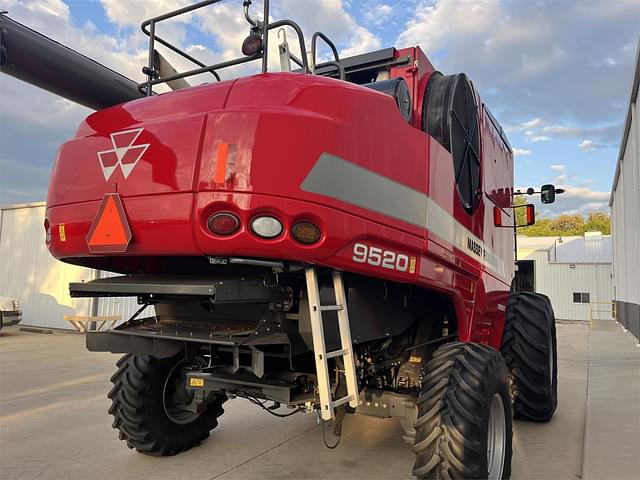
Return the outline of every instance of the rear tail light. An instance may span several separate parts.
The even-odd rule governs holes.
[[[314,224],[310,222],[303,221],[295,224],[292,229],[292,235],[294,239],[300,243],[307,245],[315,243],[319,240],[321,236],[321,232],[319,227]]]
[[[251,231],[259,237],[269,239],[279,236],[283,230],[283,224],[277,219],[270,216],[260,216],[253,219],[250,224]]]
[[[45,217],[44,223],[45,233],[45,237],[46,245],[49,246],[51,245],[52,237],[51,228],[49,220]]]
[[[208,227],[211,232],[219,236],[229,236],[235,233],[239,230],[241,223],[239,218],[235,214],[228,212],[220,212],[211,216],[208,221]]]

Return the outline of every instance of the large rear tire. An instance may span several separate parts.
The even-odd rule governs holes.
[[[520,292],[511,294],[506,317],[506,322],[501,349],[510,373],[511,392],[515,418],[529,421],[546,422],[551,419],[557,407],[557,347],[555,319],[550,300],[545,295],[528,292]]]
[[[426,374],[422,381],[422,389],[418,402],[418,418],[415,425],[416,435],[414,450],[416,457],[413,473],[420,479],[509,479],[511,474],[512,440],[512,417],[506,366],[499,352],[487,346],[468,343],[451,343],[438,348],[426,366]]]
[[[156,456],[170,456],[192,448],[210,436],[209,432],[218,425],[217,418],[223,413],[222,404],[227,398],[217,398],[201,412],[194,412],[184,407],[189,402],[188,393],[179,387],[184,378],[179,371],[184,365],[181,358],[160,359],[147,356],[137,356],[126,354],[117,363],[118,369],[111,379],[114,385],[108,396],[113,402],[108,412],[114,416],[113,427],[119,430],[120,439],[126,441],[129,448],[134,448],[139,452]]]

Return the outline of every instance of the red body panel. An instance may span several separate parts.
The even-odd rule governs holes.
[[[511,230],[493,227],[493,204],[501,205],[513,183],[513,160],[480,107],[483,193],[480,205],[471,216],[462,208],[454,181],[451,155],[421,129],[422,95],[433,68],[418,48],[397,51],[416,60],[405,67],[392,69],[391,75],[405,78],[414,98],[414,113],[411,125],[402,119],[392,97],[364,87],[324,77],[291,73],[266,74],[192,88],[130,102],[92,114],[79,128],[75,138],[61,147],[52,175],[46,216],[51,226],[51,252],[57,257],[80,263],[91,257],[85,238],[104,194],[119,192],[134,237],[115,270],[126,271],[127,259],[151,256],[238,256],[302,261],[434,289],[451,297],[456,309],[461,339],[499,345],[513,266],[513,242]],[[333,179],[316,181],[314,189],[305,186],[325,154],[337,159],[349,172],[386,183],[417,204],[407,205],[407,211],[426,212],[424,221],[407,221],[407,216],[384,214],[384,203],[372,209],[368,202],[356,202],[316,190],[325,184],[329,193]],[[409,258],[413,266],[402,271],[354,261],[355,244]],[[239,232],[225,238],[215,236],[207,229],[207,218],[216,211],[233,211],[243,220]],[[275,240],[260,239],[248,230],[249,219],[258,214],[271,214],[282,221],[286,230]],[[293,240],[289,229],[298,220],[311,220],[322,228],[322,240],[308,247]],[[375,205],[378,192],[367,190],[367,186],[355,181],[352,190]],[[122,157],[123,165],[106,171],[97,152],[109,152],[102,158]],[[219,144],[228,144],[223,182],[219,182]],[[480,254],[469,248],[469,234],[485,246]],[[111,135],[129,131],[136,140]],[[125,162],[134,167],[125,175]]]

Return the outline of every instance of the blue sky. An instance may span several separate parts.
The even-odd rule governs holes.
[[[516,186],[525,187],[551,182],[567,187],[567,194],[543,214],[606,210],[630,88],[634,55],[640,32],[640,0],[529,1],[521,0],[442,0],[422,1],[271,0],[274,18],[289,17],[299,22],[306,33],[321,29],[336,41],[343,56],[390,46],[421,45],[435,66],[444,73],[466,72],[507,132],[516,155]],[[137,80],[141,79],[140,69],[146,59],[146,39],[137,27],[145,19],[191,2],[181,0],[0,0],[0,5],[13,18]],[[72,136],[78,123],[90,111],[3,75],[0,84],[0,204],[44,200],[50,171],[57,146]],[[208,61],[236,55],[246,31],[241,19],[241,0],[227,0],[204,14],[168,26],[163,34]]]

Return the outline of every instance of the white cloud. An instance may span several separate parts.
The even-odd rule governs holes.
[[[566,171],[566,166],[563,164],[554,164],[549,167],[552,171],[558,172],[562,172]]]
[[[532,154],[532,151],[527,149],[513,148],[513,152],[514,156],[528,156]]]
[[[187,0],[146,0],[142,1],[106,0],[100,0],[109,19],[120,26],[135,26],[136,28],[145,20],[183,7],[194,2]],[[182,23],[190,21],[190,15],[185,14],[174,18],[170,22],[180,22]],[[163,22],[160,28],[168,24],[169,22]]]
[[[64,2],[56,0],[41,0],[41,1],[29,3],[25,5],[27,9],[35,14],[41,13],[47,15],[64,18],[68,17],[69,13],[69,8]],[[4,2],[7,7],[15,7],[16,2],[9,1],[8,4]]]
[[[564,184],[567,180],[574,177],[567,174],[563,174],[559,175],[553,179],[553,183],[556,184],[560,185]]]
[[[544,135],[540,135],[533,131],[526,131],[525,134],[526,140],[527,142],[536,143],[540,142],[549,141],[550,137]]]
[[[609,2],[563,2],[488,0],[468,1],[454,0],[424,0],[416,3],[415,10],[396,43],[401,46],[420,44],[436,68],[445,73],[467,72],[482,93],[492,91],[492,108],[507,125],[520,125],[524,111],[532,119],[549,120],[571,118],[579,125],[599,122],[619,124],[625,113],[621,92],[628,92],[628,76],[632,69],[633,49],[625,50],[626,46],[637,42],[638,0],[619,0]],[[597,68],[593,63],[604,60],[608,68]],[[542,124],[536,121],[527,128],[538,128]]]
[[[6,151],[20,149],[23,142],[30,144],[35,143],[50,149],[49,155],[52,159],[58,144],[72,136],[79,123],[90,111],[83,107],[10,77],[3,75],[0,93],[0,120],[7,135],[11,135],[12,143],[3,145],[3,154],[7,155]],[[128,37],[119,37],[95,32],[94,24],[88,24],[78,27],[73,24],[68,6],[60,0],[45,0],[37,2],[23,2],[19,0],[5,0],[3,7],[9,10],[13,19],[63,44],[71,47],[83,54],[137,81],[144,80],[140,70],[146,56],[142,43],[138,45]],[[38,132],[37,139],[34,143],[34,132]]]
[[[537,211],[544,217],[556,216],[562,214],[580,214],[585,215],[592,211],[609,211],[608,203],[610,192],[594,190],[588,187],[576,186],[571,184],[556,182],[556,187],[565,189],[565,192],[556,196],[556,201],[552,204],[541,204],[539,195],[527,197],[528,202],[535,204]],[[520,190],[525,192],[526,188],[521,187]]]
[[[563,213],[578,213],[585,214],[591,211],[604,211],[608,210],[608,201],[610,196],[610,192],[600,191],[596,191],[586,187],[581,187],[569,185],[564,185],[565,193],[556,197],[556,208],[561,209]]]
[[[281,0],[273,3],[278,5],[277,13],[282,17],[290,18],[300,24],[307,37],[308,42],[311,38],[311,32],[322,31],[337,45],[341,56],[345,57],[374,50],[380,48],[381,42],[378,36],[357,22],[355,18],[348,13],[342,0],[307,0],[303,2],[299,0]]]
[[[595,150],[597,148],[595,148],[592,140],[583,140],[578,146],[580,149],[586,152],[591,152]]]
[[[366,11],[364,16],[367,21],[376,25],[380,25],[390,18],[393,12],[393,7],[389,5],[384,3],[380,3],[372,6],[366,6]]]
[[[580,135],[584,130],[576,127],[566,126],[550,126],[542,128],[542,131],[546,134],[558,136],[563,137],[574,137]]]
[[[602,148],[606,148],[610,146],[610,145],[605,144],[597,143],[590,139],[585,139],[577,145],[580,149],[584,151],[589,153]]]
[[[545,123],[543,119],[539,118],[535,118],[531,120],[526,122],[521,123],[520,126],[521,129],[530,129],[538,127],[544,124]]]
[[[597,142],[589,138],[583,140],[577,146],[585,152],[591,152],[603,148],[615,146],[615,141],[620,133],[620,126],[617,124],[608,125],[592,127],[581,127],[574,125],[555,125],[542,127],[537,129],[533,128],[525,131],[525,140],[530,143],[534,143],[556,139],[567,139],[578,138],[588,136],[600,140]],[[522,130],[525,125],[542,125],[538,118],[533,120],[526,122],[512,130]]]

